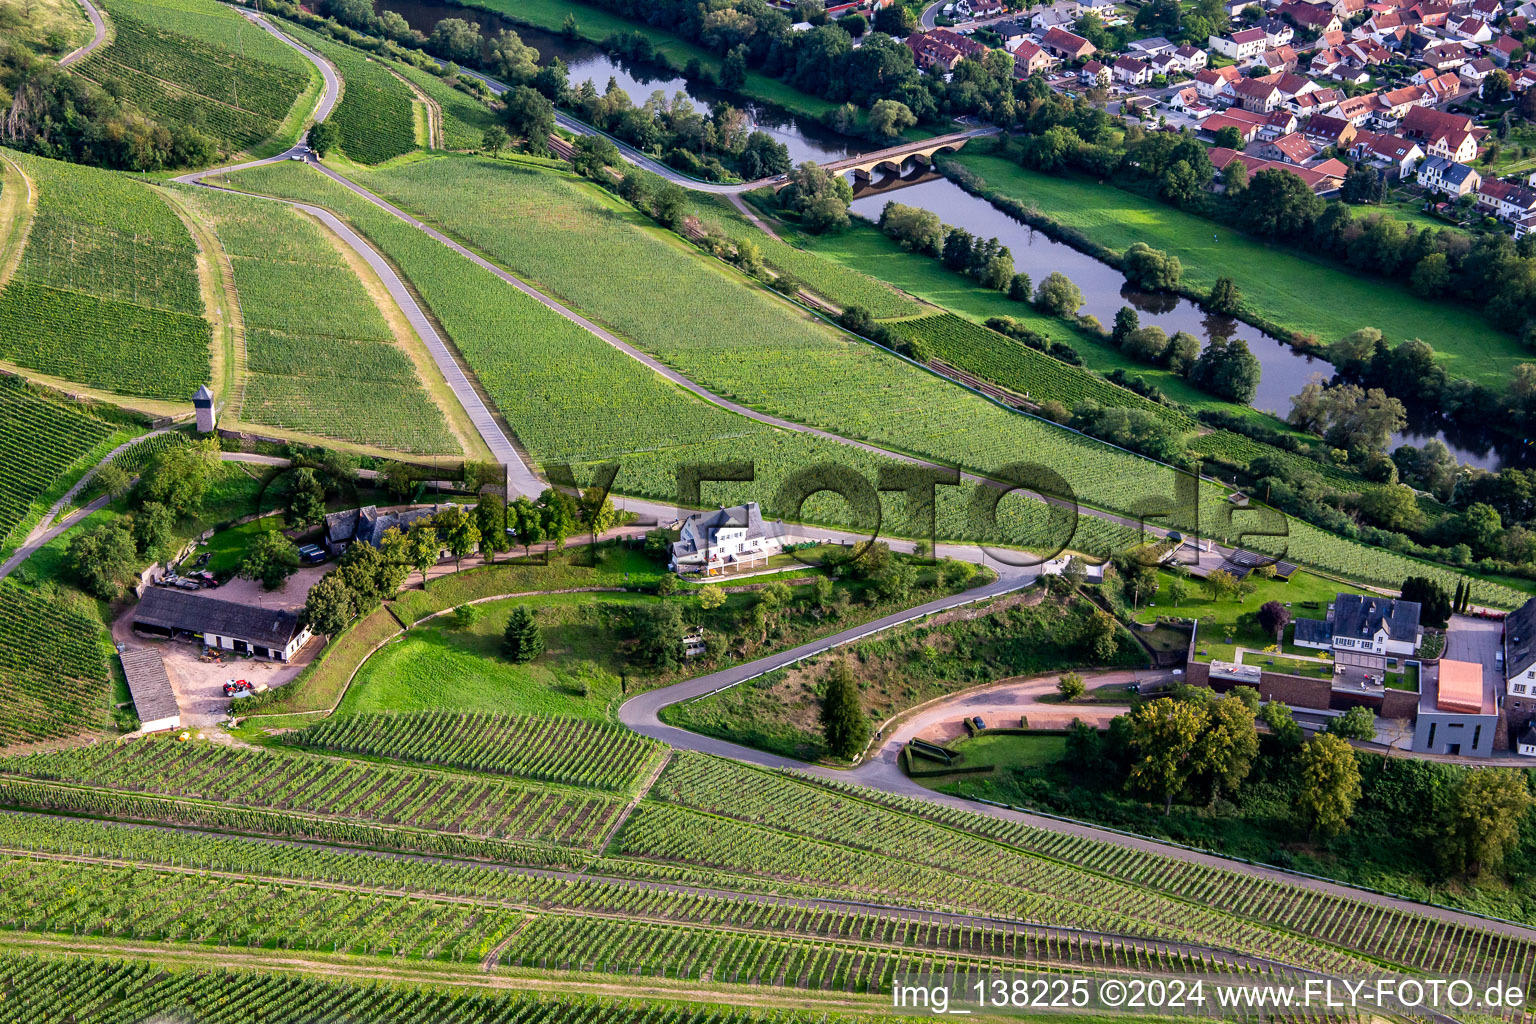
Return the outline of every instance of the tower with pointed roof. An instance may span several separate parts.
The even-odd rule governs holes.
[[[195,412],[196,428],[199,433],[212,433],[216,426],[216,413],[214,407],[214,398],[207,386],[203,384],[193,396],[193,403]]]

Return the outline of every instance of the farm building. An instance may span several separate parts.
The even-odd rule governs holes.
[[[375,506],[345,510],[328,514],[325,518],[325,547],[331,555],[340,555],[354,542],[362,542],[378,548],[386,532],[392,529],[406,530],[417,520],[434,516],[439,512],[454,507],[451,503],[396,511],[381,511]]]
[[[182,638],[199,639],[208,647],[280,661],[290,660],[310,639],[311,634],[293,611],[258,608],[210,598],[180,590],[154,588],[147,592],[133,612],[133,629],[143,634],[173,639]]]
[[[150,648],[135,648],[122,651],[119,656],[143,732],[152,732],[179,728],[181,723],[179,706],[160,652]]]

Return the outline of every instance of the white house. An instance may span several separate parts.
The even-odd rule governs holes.
[[[1235,32],[1228,36],[1212,34],[1208,38],[1208,48],[1235,61],[1243,62],[1258,56],[1268,47],[1267,35],[1263,29],[1251,28]]]
[[[1481,176],[1475,169],[1465,164],[1450,160],[1442,156],[1431,155],[1425,157],[1417,166],[1416,181],[1422,188],[1455,196],[1464,195],[1476,189],[1481,182]]]
[[[1297,619],[1294,640],[1298,646],[1381,656],[1411,656],[1416,654],[1422,640],[1419,603],[1399,599],[1339,593],[1336,597],[1325,620]]]
[[[690,515],[681,523],[679,540],[672,545],[671,570],[680,573],[702,573],[707,575],[765,566],[769,557],[782,551],[786,543],[792,542],[782,522],[765,522],[756,501],[743,505]]]

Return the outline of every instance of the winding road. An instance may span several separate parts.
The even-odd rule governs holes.
[[[106,37],[106,25],[100,12],[91,0],[78,0],[93,28],[93,38],[87,43],[59,59],[58,64],[63,68],[78,62],[102,45]]]

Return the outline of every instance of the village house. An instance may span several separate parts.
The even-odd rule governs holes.
[[[1183,113],[1202,121],[1212,115],[1212,110],[1200,97],[1198,90],[1192,84],[1179,90],[1170,96],[1168,100],[1170,109]]]
[[[1208,37],[1208,46],[1210,50],[1238,62],[1245,62],[1259,55],[1269,45],[1264,30],[1257,28],[1250,28],[1234,32],[1226,36],[1213,34]]]
[[[1294,37],[1294,29],[1290,24],[1279,18],[1271,17],[1259,21],[1252,27],[1264,30],[1266,37],[1267,46],[1272,48],[1283,46],[1290,43]]]
[[[1509,34],[1502,34],[1488,46],[1486,51],[1489,57],[1498,65],[1502,67],[1508,67],[1512,60],[1515,52],[1524,48],[1520,40]]]
[[[1536,212],[1536,190],[1523,185],[1507,182],[1494,178],[1485,178],[1476,188],[1476,206],[1479,212],[1512,224]]]
[[[1219,171],[1235,160],[1241,161],[1246,167],[1250,177],[1264,170],[1277,169],[1293,174],[1302,180],[1312,192],[1320,196],[1330,195],[1338,191],[1342,185],[1344,174],[1335,166],[1324,169],[1301,167],[1265,159],[1223,147],[1213,147],[1209,153],[1213,166]],[[1220,177],[1213,182],[1213,188],[1220,190]]]
[[[1297,618],[1294,639],[1298,646],[1334,651],[1336,659],[1346,653],[1379,657],[1415,656],[1422,641],[1421,606],[1415,602],[1376,596],[1339,593],[1331,605],[1326,618],[1321,620]]]
[[[1310,118],[1302,130],[1307,139],[1321,149],[1331,145],[1344,152],[1359,130],[1349,121],[1327,114],[1319,114]]]
[[[1036,73],[1043,73],[1056,65],[1058,61],[1033,41],[1025,41],[1014,50],[1014,72],[1016,77],[1025,78]]]
[[[1202,69],[1193,76],[1195,85],[1202,98],[1212,103],[1228,104],[1234,99],[1233,87],[1235,83],[1242,80],[1242,74],[1237,68],[1229,66],[1221,68],[1210,68]]]
[[[1307,165],[1316,155],[1316,151],[1300,133],[1292,132],[1267,141],[1261,141],[1254,146],[1253,154],[1264,159],[1299,166]]]
[[[162,654],[152,647],[122,649],[119,657],[137,716],[140,720],[139,731],[147,733],[181,728],[180,708],[168,675]]]
[[[1051,54],[1059,59],[1069,61],[1087,58],[1096,52],[1094,45],[1082,37],[1058,27],[1054,27],[1047,30],[1041,41],[1041,45]]]
[[[1373,117],[1377,107],[1375,93],[1369,93],[1347,98],[1341,101],[1335,108],[1333,112],[1335,116],[1348,121],[1357,127],[1362,127]]]
[[[1129,55],[1143,60],[1148,60],[1152,57],[1162,54],[1172,54],[1176,48],[1174,43],[1162,36],[1155,36],[1131,41],[1127,47]]]
[[[1294,72],[1299,62],[1299,57],[1294,47],[1287,45],[1266,50],[1252,60],[1249,66],[1261,68],[1268,74]]]
[[[1206,51],[1191,45],[1184,45],[1177,48],[1174,52],[1174,56],[1178,61],[1180,70],[1185,73],[1192,74],[1207,67],[1208,63],[1208,55]]]
[[[1421,188],[1457,197],[1470,193],[1480,185],[1481,177],[1477,171],[1468,165],[1435,155],[1427,155],[1417,166],[1415,179]]]
[[[1458,77],[1469,86],[1480,89],[1483,81],[1495,70],[1496,66],[1491,58],[1484,57],[1472,60],[1461,66],[1458,70]]]
[[[434,516],[439,512],[456,506],[450,504],[381,512],[375,505],[326,514],[324,522],[325,533],[324,546],[330,555],[338,556],[354,543],[364,543],[376,548],[380,547],[385,534],[393,528],[405,532],[414,522]]]
[[[1112,79],[1112,74],[1109,67],[1096,60],[1089,60],[1078,72],[1079,80],[1085,89],[1106,89],[1110,86]]]
[[[1436,665],[1424,666],[1420,676],[1420,704],[1415,722],[1413,748],[1414,752],[1466,756],[1487,756],[1492,754],[1499,733],[1500,715],[1497,692],[1502,681],[1492,673],[1486,673],[1481,663],[1441,658]]]
[[[1267,76],[1263,78],[1249,78],[1238,81],[1233,87],[1233,93],[1236,98],[1236,103],[1244,109],[1255,113],[1268,114],[1280,106],[1284,97],[1277,85],[1278,76]]]
[[[717,511],[694,513],[682,521],[678,540],[672,545],[670,570],[680,573],[700,573],[707,575],[764,567],[771,556],[780,553],[791,539],[782,521],[764,521],[756,501],[728,508],[722,506]]]
[[[1222,129],[1230,127],[1236,130],[1244,145],[1253,141],[1264,127],[1266,123],[1265,117],[1234,107],[1226,111],[1215,113],[1205,119],[1199,126],[1199,133],[1202,138],[1213,140]]]
[[[1467,163],[1477,157],[1477,136],[1474,132],[1475,123],[1469,116],[1453,114],[1415,105],[1406,111],[1399,125],[1399,131],[1405,137],[1421,143],[1427,155],[1441,156],[1456,162]]]
[[[1118,82],[1129,87],[1138,87],[1144,85],[1151,80],[1153,74],[1151,66],[1145,62],[1132,57],[1122,56],[1115,61],[1112,70],[1114,79]]]
[[[1389,179],[1397,180],[1408,177],[1426,154],[1417,143],[1392,134],[1370,131],[1359,131],[1346,151],[1356,160],[1361,160],[1386,172]]]
[[[1280,5],[1277,12],[1280,17],[1290,19],[1296,26],[1315,35],[1328,32],[1339,31],[1342,25],[1339,15],[1330,7],[1302,2],[1287,2]]]
[[[945,28],[938,28],[927,32],[912,33],[905,41],[913,53],[915,62],[919,68],[927,69],[936,66],[946,71],[953,70],[959,61],[968,57],[979,59],[987,54],[987,47],[976,41]]]
[[[1453,42],[1440,42],[1426,47],[1417,54],[1417,59],[1427,67],[1441,72],[1458,68],[1470,58],[1467,51],[1461,44]]]
[[[1296,96],[1286,101],[1285,108],[1300,117],[1309,117],[1332,112],[1345,97],[1342,91],[1329,87],[1322,87]]]
[[[1510,735],[1520,737],[1523,745],[1530,738],[1532,750],[1519,749],[1518,753],[1536,757],[1536,732],[1532,731],[1536,716],[1536,598],[1526,602],[1505,619],[1503,636],[1505,689],[1505,710]]]
[[[1453,17],[1446,26],[1447,33],[1454,38],[1467,42],[1483,43],[1492,39],[1493,33],[1488,24],[1477,16],[1470,16],[1457,19]]]

